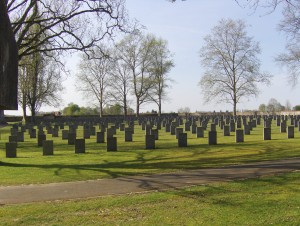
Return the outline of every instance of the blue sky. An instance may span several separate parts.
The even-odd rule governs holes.
[[[127,0],[126,3],[129,16],[136,19],[147,28],[147,32],[151,33],[168,41],[170,51],[174,54],[174,60],[175,66],[169,74],[176,81],[168,92],[169,100],[164,103],[162,108],[163,112],[175,112],[182,107],[189,107],[193,113],[195,111],[221,111],[232,110],[231,104],[223,104],[212,102],[208,104],[204,104],[198,84],[203,72],[200,62],[199,55],[199,51],[203,43],[203,39],[218,22],[221,18],[244,19],[248,25],[248,34],[254,37],[254,40],[259,41],[262,51],[260,57],[262,65],[262,71],[267,71],[273,75],[272,83],[270,87],[260,86],[261,92],[257,98],[246,99],[237,106],[238,110],[251,109],[257,109],[261,103],[268,103],[270,98],[276,98],[283,106],[288,99],[292,105],[300,104],[299,95],[297,88],[293,89],[288,85],[287,81],[286,70],[278,66],[274,60],[275,56],[284,50],[286,38],[284,34],[277,31],[277,25],[281,17],[281,12],[279,8],[275,12],[268,14],[268,10],[262,10],[254,12],[239,6],[234,0],[196,0],[178,1],[175,3],[171,3],[166,0]],[[60,108],[62,108],[71,102],[75,103],[81,106],[91,106],[75,88],[76,80],[72,75],[64,83],[65,88],[63,102]],[[73,71],[73,76],[76,72],[76,57],[67,63]],[[141,108],[142,113],[148,110],[157,109],[156,105],[148,104]],[[46,111],[54,109],[53,108],[45,107],[40,110]],[[13,110],[9,113],[16,113]],[[133,103],[131,108],[135,108]]]

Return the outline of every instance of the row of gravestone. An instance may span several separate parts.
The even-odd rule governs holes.
[[[243,119],[244,126],[244,130],[238,129],[236,132],[236,142],[243,142],[244,140],[243,134],[250,134],[250,127],[256,127],[256,124],[260,124],[260,118],[253,120],[249,120],[248,125],[244,119],[245,118],[229,119],[230,125],[225,125],[226,120],[220,120],[218,117],[212,120],[219,125],[224,131],[224,136],[228,136],[231,132],[235,131],[235,129],[240,127],[239,119]],[[70,125],[70,129],[61,131],[63,139],[68,139],[68,144],[75,144],[75,149],[75,153],[80,153],[79,150],[86,150],[84,148],[77,148],[80,143],[82,147],[86,146],[84,140],[90,136],[95,134],[95,129],[93,126],[86,124],[84,128],[84,139],[81,139],[76,139],[76,133],[72,132],[73,129],[75,132],[78,125]],[[121,131],[125,130],[125,141],[132,141],[132,135],[134,132],[134,128],[133,123],[127,123],[131,126],[129,128],[125,128],[125,124],[121,123],[111,127],[112,128],[107,128],[107,151],[117,151],[117,141],[113,134],[114,134],[117,126]],[[165,120],[163,124],[166,128],[166,132],[171,132],[171,134],[175,135],[178,140],[178,147],[187,147],[187,134],[183,132],[183,128],[178,128],[176,127],[183,124],[183,120],[179,118],[169,126]],[[155,140],[158,140],[158,129],[153,129],[148,120],[146,123],[140,121],[143,130],[146,130],[146,135],[145,142],[146,149],[151,149],[155,148]],[[19,126],[14,125],[11,131],[12,136],[9,137],[10,143],[24,142],[24,136],[23,132],[26,131],[26,126],[20,125],[21,132],[17,130]],[[190,124],[189,120],[184,123],[185,131],[190,131],[190,126],[192,126],[192,134],[196,128],[197,137],[203,137],[203,130],[207,128],[208,119],[204,120],[202,119],[201,123],[203,127],[196,127],[196,123]],[[272,118],[268,117],[264,118],[265,124],[263,135],[264,140],[271,140],[271,122]],[[215,128],[216,124],[212,123],[211,126],[211,130],[208,135],[208,142],[210,145],[217,144],[217,134]],[[38,146],[43,146],[44,142],[46,147],[51,145],[51,141],[45,143],[46,136],[43,132],[43,126],[39,126],[38,141]],[[52,135],[53,137],[57,137],[59,128],[64,128],[63,124],[59,125],[55,125],[53,129],[49,124],[47,127],[47,133]],[[99,127],[102,131],[97,133],[97,142],[99,143],[104,142],[104,131],[105,127],[102,123]],[[285,132],[283,128],[286,128],[286,119],[278,116],[275,120],[280,121],[277,119],[283,120],[280,124],[281,132]],[[294,137],[294,126],[288,126],[287,134],[289,139]],[[36,131],[33,127],[29,127],[29,133],[31,138],[36,138]],[[291,124],[298,124],[300,130],[299,118],[297,118],[293,121],[291,117]],[[8,144],[7,149],[13,149],[14,145],[12,144]],[[159,125],[155,121],[154,124]],[[46,150],[50,149],[52,148],[46,148]],[[234,125],[236,121],[237,125]],[[47,153],[49,152],[45,151],[43,152]],[[9,153],[8,156],[12,156]]]

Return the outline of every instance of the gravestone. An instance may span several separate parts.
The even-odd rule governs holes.
[[[185,131],[190,131],[190,122],[185,122]]]
[[[52,133],[52,137],[58,137],[58,132],[59,132],[58,128],[53,128]]]
[[[244,134],[246,135],[250,135],[250,126],[246,124],[244,126]]]
[[[83,131],[83,139],[90,139],[90,128],[85,128]]]
[[[107,128],[107,135],[106,133],[107,137],[108,138],[112,138],[115,134],[114,128]]]
[[[178,136],[178,147],[187,147],[187,133],[179,133]]]
[[[97,132],[96,135],[96,142],[99,143],[104,143],[105,142],[104,138],[105,136],[105,132]]]
[[[44,156],[53,155],[53,140],[44,140],[43,143],[43,154]]]
[[[294,138],[294,126],[288,126],[287,129],[287,138],[289,138],[287,139]]]
[[[74,145],[75,143],[76,137],[76,133],[73,132],[69,132],[68,135],[68,145]]]
[[[180,133],[183,133],[183,128],[176,128],[176,139],[178,139]]]
[[[263,140],[271,140],[271,128],[270,127],[268,128],[264,128],[263,131]]]
[[[38,146],[41,147],[43,146],[43,141],[46,140],[46,135],[44,134],[38,134]]]
[[[145,135],[145,149],[155,149],[155,139],[154,135],[150,135],[152,134],[148,135]]]
[[[230,126],[228,125],[224,125],[223,131],[223,135],[226,136],[230,136]]]
[[[17,156],[17,143],[15,142],[9,142],[7,143],[6,144],[6,158],[16,158]]]
[[[151,129],[151,135],[154,135],[156,141],[157,140],[159,139],[159,130],[157,129]]]
[[[115,137],[107,137],[107,152],[116,152],[117,150],[117,138]]]
[[[197,125],[193,123],[191,127],[192,131],[192,134],[196,134]]]
[[[216,131],[216,124],[212,123],[211,124],[211,130],[209,131]]]
[[[76,154],[85,153],[85,139],[75,139],[75,152]]]
[[[211,145],[217,145],[217,132],[215,131],[209,131],[208,136],[208,144]]]
[[[69,131],[67,130],[62,130],[62,140],[67,140],[68,139],[68,135]]]
[[[237,129],[236,132],[236,143],[243,142],[244,142],[244,130],[240,129]]]
[[[235,123],[236,122],[232,121],[230,123],[230,132],[235,132]]]
[[[29,132],[30,138],[36,138],[36,129],[29,129]]]
[[[17,133],[17,138],[18,142],[24,142],[24,132],[21,132],[21,131]]]
[[[287,125],[286,121],[282,121],[280,125],[280,132],[282,133],[286,133],[287,130],[285,129],[287,129]]]
[[[133,137],[132,134],[132,129],[130,128],[125,128],[125,142],[130,142],[134,139],[131,138]]]
[[[196,130],[196,137],[198,138],[202,137],[200,138],[204,137],[204,131],[203,127],[197,127]]]
[[[91,136],[95,136],[96,134],[96,128],[93,126],[91,126],[90,129],[90,134]]]
[[[16,142],[17,144],[18,140],[18,137],[16,135],[13,135],[9,136],[9,142]]]
[[[165,132],[170,132],[170,124],[165,124]]]

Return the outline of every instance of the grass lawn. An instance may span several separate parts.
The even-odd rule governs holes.
[[[300,219],[300,173],[296,172],[275,176],[224,183],[216,183],[204,186],[198,186],[164,192],[156,192],[90,199],[89,200],[65,201],[3,206],[0,207],[0,219],[1,225],[290,225],[299,225]]]
[[[159,139],[156,143],[156,150],[145,150],[144,131],[142,131],[140,126],[136,125],[133,137],[134,142],[124,142],[124,132],[117,131],[118,147],[118,152],[106,152],[106,144],[97,144],[95,136],[86,140],[86,154],[74,154],[74,145],[68,145],[66,140],[61,140],[61,130],[58,138],[52,138],[52,135],[47,134],[47,139],[54,139],[54,156],[42,156],[42,148],[37,146],[37,139],[30,139],[27,131],[25,134],[25,143],[18,142],[17,158],[5,158],[5,142],[7,142],[10,131],[10,127],[5,127],[0,129],[1,136],[0,143],[0,185],[32,184],[82,180],[119,177],[129,175],[143,175],[147,174],[171,172],[189,169],[195,169],[245,163],[255,161],[280,159],[292,157],[300,157],[300,133],[295,129],[295,139],[287,139],[286,133],[280,133],[279,128],[273,123],[272,130],[272,141],[262,141],[262,135],[263,127],[259,126],[251,131],[251,135],[245,135],[245,143],[235,143],[235,136],[232,132],[230,137],[224,137],[222,132],[218,127],[218,145],[212,146],[208,145],[208,128],[205,132],[205,138],[196,138],[195,134],[188,132],[188,148],[178,148],[177,139],[168,133],[164,132],[164,127],[159,133]],[[83,132],[82,127],[78,128],[77,137],[83,137]]]

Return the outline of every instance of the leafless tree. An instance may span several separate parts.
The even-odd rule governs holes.
[[[127,22],[127,17],[124,5],[124,0],[34,0],[7,0],[6,2],[13,29],[19,49],[19,59],[27,55],[30,55],[36,52],[41,52],[49,54],[49,52],[80,51],[88,51],[99,44],[103,39],[114,34],[114,30],[119,30],[124,31]],[[41,28],[35,33],[30,32],[31,28],[38,25]]]
[[[139,31],[137,31],[128,35],[116,45],[116,47],[119,53],[119,58],[129,67],[132,78],[132,91],[135,97],[136,101],[136,115],[139,115],[140,110],[140,106],[145,103],[151,101],[149,97],[149,92],[153,86],[153,80],[149,71],[149,67],[151,63],[151,52],[153,48],[154,42],[153,37],[144,35]]]
[[[100,110],[100,117],[104,116],[103,115],[103,111],[104,107],[109,101],[108,88],[109,90],[109,77],[112,63],[111,62],[110,54],[108,49],[106,50],[104,55],[96,48],[91,58],[84,54],[81,55],[81,60],[79,64],[79,71],[77,75],[78,81],[77,86],[78,90],[82,91],[85,95],[86,98],[91,99],[96,99],[98,102]],[[105,47],[101,47],[103,52]]]
[[[60,102],[59,92],[63,89],[61,83],[61,71],[59,65],[51,58],[44,56],[40,53],[36,52],[30,56],[26,56],[26,64],[23,60],[23,64],[19,66],[20,73],[19,86],[19,100],[22,106],[24,117],[26,117],[26,106],[28,106],[31,112],[32,119],[34,122],[36,114],[42,105],[58,106]]]
[[[155,42],[153,46],[153,49],[151,57],[150,72],[152,75],[154,81],[152,82],[154,83],[150,93],[150,98],[151,96],[152,101],[156,103],[158,107],[158,114],[161,115],[162,105],[162,101],[166,99],[167,93],[167,89],[170,88],[170,83],[174,81],[169,77],[169,73],[172,68],[174,65],[172,58],[172,55],[169,50],[167,45],[167,41],[159,38],[154,37]]]
[[[260,61],[257,57],[261,50],[260,51],[259,43],[254,41],[252,37],[247,36],[245,22],[238,20],[237,21],[230,19],[225,20],[223,19],[212,29],[211,33],[204,38],[205,43],[200,52],[201,63],[206,70],[199,83],[202,89],[204,96],[206,102],[216,99],[219,101],[224,101],[233,105],[233,112],[236,116],[236,107],[242,98],[249,98],[258,94],[258,83],[270,83],[270,75],[260,72]]]
[[[124,116],[127,116],[130,99],[129,98],[131,90],[132,78],[132,76],[130,68],[122,59],[118,57],[119,52],[116,50],[113,56],[112,71],[111,69],[110,78],[110,96],[112,100],[118,104],[123,108]]]

